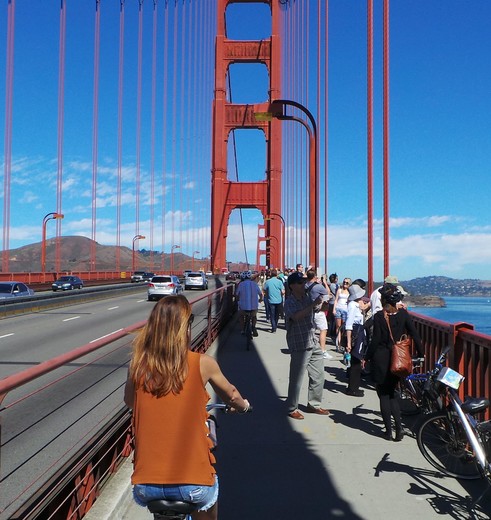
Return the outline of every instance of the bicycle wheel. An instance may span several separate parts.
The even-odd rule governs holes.
[[[415,415],[421,412],[420,404],[420,400],[422,393],[422,386],[421,382],[417,381],[402,379],[399,384],[399,388],[397,398],[402,415]]]
[[[423,417],[416,435],[418,447],[425,458],[433,467],[445,474],[460,479],[476,479],[481,478],[481,473],[473,453],[462,424],[456,413],[436,412]]]

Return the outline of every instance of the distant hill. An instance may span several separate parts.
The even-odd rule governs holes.
[[[448,296],[464,296],[487,297],[491,296],[491,281],[486,281],[475,279],[455,279],[443,276],[429,276],[405,281],[401,281],[401,285],[412,295],[417,295],[424,296],[435,295],[443,297]]]
[[[78,236],[60,237],[61,272],[78,271],[114,271],[116,264],[116,254],[118,247],[102,245],[86,237]],[[41,242],[16,248],[9,251],[9,268],[11,272],[41,272]],[[135,252],[138,269],[161,270],[162,260],[164,261],[164,270],[170,269],[171,257],[170,253],[152,252],[144,249]],[[56,237],[46,240],[46,271],[53,271],[54,267],[56,247]],[[132,268],[132,249],[125,247],[119,247],[121,270],[129,272]],[[174,265],[180,269],[190,269],[192,264],[192,258],[181,253],[174,253]],[[91,266],[91,251],[94,244],[96,252],[96,266]],[[203,260],[195,259],[195,269],[202,267]]]

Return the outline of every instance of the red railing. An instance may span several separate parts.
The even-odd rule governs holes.
[[[116,281],[121,280],[129,280],[131,276],[131,271],[60,271],[59,273],[53,272],[27,272],[0,272],[0,281],[17,281],[29,284],[40,284],[51,283],[60,276],[65,275],[72,275],[80,277],[83,281],[108,281],[112,280]]]
[[[491,336],[474,331],[473,325],[464,322],[451,324],[411,312],[425,348],[426,364],[425,369],[432,368],[442,349],[449,344],[452,348],[448,357],[447,365],[466,377],[459,390],[461,400],[467,395],[490,398],[491,394]],[[491,418],[489,408],[485,413],[486,420]]]
[[[91,506],[108,475],[116,471],[121,461],[130,454],[130,414],[122,402],[122,391],[134,333],[145,324],[141,321],[94,342],[0,380],[0,430],[2,473],[0,484],[5,493],[0,494],[0,520],[15,518],[24,520],[37,518],[63,520],[82,518]],[[220,288],[193,301],[193,350],[206,351],[215,339],[233,312],[233,285]],[[91,391],[103,384],[104,395]],[[79,406],[82,410],[79,417],[71,412]],[[119,397],[111,400],[112,394]]]

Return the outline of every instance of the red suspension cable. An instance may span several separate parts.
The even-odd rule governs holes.
[[[5,123],[4,148],[4,196],[3,219],[3,242],[2,265],[2,272],[9,272],[9,243],[10,221],[10,204],[11,182],[12,141],[12,120],[13,96],[14,47],[15,17],[15,0],[10,0],[8,4],[7,39],[6,74],[6,78]]]
[[[121,212],[122,190],[122,148],[123,126],[123,120],[124,68],[124,6],[125,0],[120,0],[119,41],[118,87],[118,96],[117,151],[117,181],[116,236],[116,270],[121,271],[121,256],[120,252],[121,240]]]
[[[66,30],[66,8],[65,1],[61,0],[60,9],[59,49],[59,63],[58,86],[58,114],[57,137],[57,202],[56,209],[57,213],[62,214],[62,196],[63,174],[63,148],[64,126],[64,89],[65,67],[65,52]],[[55,270],[59,273],[61,266],[61,230],[62,219],[56,219],[56,237],[55,260]]]
[[[373,0],[367,0],[367,176],[368,220],[367,224],[368,236],[368,266],[367,264],[368,290],[369,295],[373,290]]]
[[[93,90],[93,114],[92,149],[93,154],[92,171],[92,232],[91,236],[92,240],[90,250],[91,265],[90,269],[96,271],[96,239],[97,193],[97,172],[98,150],[98,112],[99,90],[99,72],[100,50],[100,0],[96,0],[95,26],[94,37],[94,67]]]
[[[389,275],[390,270],[389,251],[389,221],[390,217],[389,198],[389,12],[390,0],[384,0],[383,41],[384,39],[383,52],[383,82],[384,86],[383,101],[383,175],[384,185],[383,189],[384,197],[384,278]]]

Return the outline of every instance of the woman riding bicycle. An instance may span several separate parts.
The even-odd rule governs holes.
[[[187,501],[196,504],[197,511],[191,515],[194,520],[217,520],[218,479],[213,465],[215,461],[208,436],[206,404],[210,397],[204,386],[209,382],[219,397],[235,411],[242,413],[249,409],[249,403],[225,377],[213,357],[190,351],[191,327],[193,317],[190,304],[183,295],[163,297],[155,306],[145,326],[133,343],[133,353],[125,389],[125,402],[133,411],[135,444],[134,471],[131,479],[135,501],[144,507],[148,501],[163,499]]]

